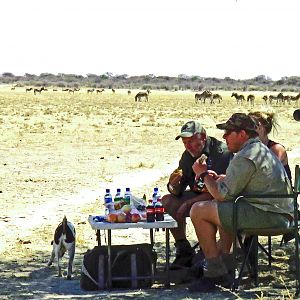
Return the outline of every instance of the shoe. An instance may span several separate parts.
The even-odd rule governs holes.
[[[170,265],[169,269],[172,270],[176,270],[189,268],[192,266],[192,262],[194,254],[195,253],[189,253],[183,252],[181,253],[176,255],[175,259],[171,265]]]
[[[185,239],[177,241],[176,241],[175,245],[176,251],[176,255],[175,259],[171,265],[170,266],[170,270],[176,270],[190,268],[192,265],[192,261],[195,254],[195,250],[191,247],[190,243]]]
[[[217,277],[209,278],[211,277],[204,277],[193,282],[188,288],[189,292],[209,292],[218,289],[218,286],[221,286],[227,288],[231,287],[233,281],[232,277],[228,274],[224,274],[224,275]]]

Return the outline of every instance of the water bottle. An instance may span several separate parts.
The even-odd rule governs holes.
[[[125,192],[124,195],[124,200],[126,204],[131,204],[131,193],[130,188],[127,187]]]
[[[155,207],[154,207],[152,199],[149,199],[148,204],[146,208],[146,214],[147,222],[155,222]]]
[[[164,221],[164,208],[161,202],[161,200],[162,199],[158,198],[155,206],[155,217],[156,221]]]
[[[105,213],[105,215],[108,215],[110,211],[111,207],[112,200],[112,196],[110,192],[110,189],[106,189],[106,192],[104,196]]]
[[[158,187],[155,187],[154,190],[152,197],[152,201],[154,206],[155,206],[158,198],[162,198],[161,197],[159,193]]]
[[[121,189],[119,188],[117,188],[117,191],[114,198],[114,202],[117,202],[122,200],[123,198],[121,193]]]

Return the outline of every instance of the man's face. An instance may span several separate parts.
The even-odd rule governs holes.
[[[182,141],[185,147],[185,148],[192,156],[197,158],[201,156],[202,152],[206,142],[206,138],[205,134],[196,134],[191,137],[182,137]]]
[[[229,151],[233,153],[237,153],[240,149],[243,143],[243,142],[241,139],[241,132],[243,131],[225,130],[223,137],[225,140]]]

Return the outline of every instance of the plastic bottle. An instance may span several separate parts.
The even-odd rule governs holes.
[[[152,197],[153,205],[155,206],[158,198],[159,200],[161,197],[159,193],[159,191],[158,187],[155,187],[154,190]]]
[[[105,213],[106,216],[109,212],[110,212],[112,200],[112,196],[110,192],[110,189],[106,189],[106,192],[104,196]]]
[[[123,198],[121,193],[121,189],[119,188],[117,188],[117,191],[114,198],[114,202],[117,202],[122,200]]]
[[[130,188],[127,187],[125,192],[124,195],[124,200],[126,204],[131,204],[131,193]]]
[[[155,222],[155,207],[154,207],[152,199],[149,199],[148,204],[146,208],[147,223],[148,222]]]
[[[156,221],[164,221],[164,207],[162,205],[161,200],[162,199],[158,198],[155,206],[155,217]]]

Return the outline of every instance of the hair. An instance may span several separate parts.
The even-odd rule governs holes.
[[[254,112],[249,112],[251,113],[247,114],[264,126],[266,130],[266,133],[269,134],[272,130],[273,129],[277,134],[279,125],[276,119],[275,114],[274,112],[266,112],[260,111],[256,111]]]

